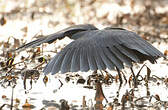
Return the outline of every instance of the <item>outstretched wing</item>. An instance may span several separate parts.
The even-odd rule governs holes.
[[[125,64],[130,67],[132,67],[132,62],[142,62],[146,60],[148,60],[153,63],[154,63],[156,58],[160,57],[164,57],[164,55],[150,44],[134,33],[126,30],[118,29],[107,29],[102,30],[94,30],[85,32],[81,32],[73,35],[72,37],[82,36],[80,38],[72,42],[63,49],[53,58],[50,61],[45,68],[44,71],[45,74],[51,73],[54,74],[60,71],[62,72],[60,73],[70,72],[85,71],[85,72],[89,70],[105,70],[106,68],[111,69],[117,68],[119,69],[123,69]]]
[[[84,25],[80,24],[82,25],[75,25],[62,30],[53,34],[46,36],[40,38],[24,45],[20,47],[13,51],[16,51],[21,50],[31,47],[35,47],[42,44],[43,43],[51,43],[58,39],[61,39],[65,37],[66,36],[70,37],[70,39],[72,35],[73,35],[79,32],[91,30],[96,30],[98,29],[94,26],[90,24],[82,24]],[[72,38],[73,39],[79,39],[77,38]]]

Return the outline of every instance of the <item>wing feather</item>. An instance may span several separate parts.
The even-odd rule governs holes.
[[[78,48],[76,48],[72,57],[71,66],[70,71],[72,72],[76,72],[80,70],[80,49]]]
[[[163,54],[147,42],[145,41],[136,34],[132,32],[125,30],[109,29],[105,29],[107,30],[91,30],[84,32],[80,32],[73,35],[72,34],[72,38],[77,39],[68,45],[51,60],[45,69],[46,73],[50,72],[53,74],[57,73],[60,69],[62,73],[70,71],[72,72],[83,71],[103,69],[103,70],[107,68],[111,70],[115,68],[116,66],[119,70],[124,68],[123,62],[124,63],[130,67],[132,67],[132,62],[139,62],[147,60],[154,62],[157,57],[164,56]]]
[[[52,65],[51,73],[52,75],[58,73],[61,69],[62,62],[67,52],[68,51],[70,51],[64,48],[65,49],[62,50],[58,53],[58,57],[55,62],[54,65]]]
[[[20,51],[27,48],[31,47],[35,47],[41,45],[43,43],[51,43],[58,39],[62,39],[67,36],[73,39],[73,38],[72,36],[77,33],[85,31],[93,30],[97,30],[98,29],[94,26],[90,24],[80,24],[82,25],[77,25],[71,26],[55,33],[51,34],[50,35],[39,38],[38,39],[24,45],[23,45],[16,49],[10,51]],[[75,39],[81,38],[80,37],[80,36],[76,38]]]
[[[123,54],[128,57],[135,62],[140,62],[140,60],[136,54],[134,54],[136,53],[132,51],[132,50],[125,47],[121,45],[118,45],[114,47],[116,48]]]
[[[100,57],[101,57],[104,63],[108,69],[113,70],[114,70],[115,65],[113,63],[106,54],[103,48],[101,47],[96,48],[99,50]]]
[[[106,66],[102,60],[102,58],[100,56],[99,52],[97,48],[99,46],[95,45],[92,47],[93,56],[94,55],[97,66],[99,70],[105,70],[106,68]]]
[[[111,63],[112,61],[114,65],[119,69],[123,69],[124,67],[122,62],[111,52],[110,52],[109,48],[103,48],[103,50],[104,52],[111,61]]]
[[[80,70],[85,72],[89,70],[89,67],[87,53],[87,49],[83,47],[80,49]]]
[[[72,55],[74,54],[75,48],[71,47],[73,48],[69,48],[68,52],[66,52],[65,56],[62,62],[61,69],[61,73],[65,73],[70,71],[71,65]]]
[[[88,46],[87,51],[88,49],[87,53],[89,66],[91,70],[98,70],[98,69],[95,59],[94,54],[92,50],[92,48],[89,42]]]
[[[56,61],[59,56],[58,54],[54,56],[45,67],[43,71],[45,75],[49,74],[50,73],[52,69],[54,64],[55,64]]]
[[[111,52],[113,52],[115,56],[127,65],[127,66],[132,67],[133,65],[132,64],[132,60],[124,54],[123,54],[117,49],[114,47],[112,46],[109,48]]]

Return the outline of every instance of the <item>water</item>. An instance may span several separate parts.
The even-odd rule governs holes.
[[[86,84],[76,84],[77,80],[79,77],[70,77],[70,81],[68,82],[65,81],[66,75],[61,74],[53,75],[48,75],[48,81],[46,85],[45,85],[43,81],[44,75],[43,76],[42,73],[37,81],[33,81],[31,90],[28,90],[31,88],[30,83],[30,79],[26,79],[26,94],[24,87],[23,80],[20,75],[18,75],[19,79],[18,78],[17,83],[14,89],[13,97],[14,101],[13,102],[15,107],[13,108],[23,109],[22,107],[25,103],[25,102],[27,98],[29,104],[33,105],[32,110],[38,110],[44,108],[48,109],[52,107],[55,109],[59,107],[60,105],[60,100],[63,99],[67,101],[69,106],[74,109],[82,109],[83,97],[84,95],[87,107],[85,108],[89,108],[94,107],[95,102],[94,97],[95,99],[95,94],[96,92],[94,84],[92,89],[85,88],[83,87],[88,85]],[[167,77],[167,71],[164,70],[168,67],[164,64],[159,63],[161,64],[150,65],[146,64],[151,68],[152,72],[150,76],[151,76],[151,80],[149,80],[148,85],[149,86],[146,86],[146,82],[144,80],[140,82],[140,86],[139,84],[137,89],[127,83],[122,85],[120,89],[119,88],[119,82],[117,82],[113,81],[113,83],[109,85],[105,84],[102,85],[103,91],[105,96],[108,101],[108,104],[105,100],[103,102],[104,108],[107,108],[109,103],[112,103],[114,108],[118,109],[121,108],[122,100],[123,95],[126,95],[126,91],[130,94],[131,92],[129,91],[133,91],[134,96],[132,102],[127,101],[125,104],[125,109],[129,109],[131,106],[131,102],[134,106],[133,109],[138,109],[138,107],[143,109],[150,108],[154,108],[159,107],[161,110],[161,108],[166,109],[168,106],[166,106],[168,99],[168,82],[164,82],[164,81]],[[12,91],[12,87],[6,87],[8,88],[0,87],[0,94],[1,98],[0,105],[6,104],[10,104],[11,102]],[[91,72],[86,73],[82,73],[78,72],[78,74],[82,76],[85,80],[91,73]],[[144,68],[140,74],[144,78],[146,74],[146,69]],[[130,75],[129,70],[125,70],[127,71],[124,71],[127,78],[128,80]],[[139,65],[134,67],[135,73],[139,70],[135,68],[143,65]],[[117,101],[120,105],[115,104],[114,100],[116,99],[119,101]],[[112,75],[116,75],[116,71],[111,71]],[[19,99],[20,103],[16,103],[15,99]],[[77,73],[68,73],[73,76]],[[157,95],[159,96],[160,100],[156,100]],[[6,105],[3,109],[9,109]],[[152,75],[156,75],[158,78],[157,78]],[[6,99],[1,97],[6,96]],[[159,79],[159,78],[163,78],[165,79]],[[63,85],[60,84],[62,83]]]

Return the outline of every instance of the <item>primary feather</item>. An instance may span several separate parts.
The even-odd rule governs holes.
[[[56,40],[64,38],[66,36],[74,40],[59,52],[56,56],[52,58],[45,68],[44,71],[45,74],[51,73],[52,74],[59,73],[57,72],[61,71],[61,73],[72,72],[94,70],[104,70],[107,68],[111,70],[116,68],[120,70],[124,68],[124,64],[130,67],[133,67],[132,62],[139,63],[137,62],[142,62],[148,59],[151,63],[155,63],[157,58],[161,57],[165,57],[163,54],[149,43],[143,39],[135,33],[124,29],[118,28],[114,28],[108,27],[102,30],[98,30],[95,26],[89,24],[85,24],[83,25],[75,25],[67,28],[56,33],[50,35],[46,37],[43,37],[22,46],[15,50],[19,50],[24,49],[30,47],[34,47],[39,45],[43,43],[51,43]]]

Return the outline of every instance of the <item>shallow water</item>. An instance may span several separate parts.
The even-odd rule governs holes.
[[[73,109],[82,109],[83,97],[84,95],[87,107],[85,108],[90,108],[94,107],[95,101],[95,99],[94,101],[96,91],[94,86],[93,84],[93,89],[83,88],[88,85],[84,84],[76,84],[78,77],[72,77],[69,82],[66,82],[65,79],[66,75],[60,74],[56,74],[58,75],[48,75],[48,81],[46,85],[43,82],[44,75],[40,75],[39,79],[37,81],[33,81],[32,88],[33,89],[29,90],[30,86],[30,79],[27,80],[26,83],[27,88],[25,93],[23,82],[20,75],[16,85],[14,89],[13,102],[16,107],[13,108],[24,109],[21,107],[25,104],[25,100],[27,99],[29,104],[33,105],[32,110],[38,110],[44,108],[49,110],[52,106],[55,110],[60,106],[60,100],[63,99],[67,101],[68,101],[68,105]],[[112,81],[114,82],[110,85],[107,85],[103,84],[102,86],[104,93],[105,96],[108,101],[108,103],[107,104],[105,100],[103,102],[104,108],[107,108],[109,103],[112,103],[114,108],[117,110],[123,107],[114,103],[114,98],[118,99],[118,103],[122,104],[122,96],[126,94],[126,91],[134,91],[134,98],[133,102],[135,106],[131,109],[144,109],[157,108],[157,107],[165,109],[168,108],[168,106],[166,106],[168,99],[168,82],[164,82],[163,80],[159,79],[152,75],[156,75],[158,77],[168,78],[166,68],[167,68],[166,64],[157,64],[155,65],[150,65],[152,72],[150,76],[154,79],[148,81],[148,86],[145,85],[145,81],[141,81],[139,86],[138,84],[138,88],[130,87],[129,83],[123,84],[119,91],[119,82]],[[0,87],[0,94],[1,98],[0,105],[6,104],[10,104],[11,102],[12,90],[11,86],[6,88]],[[86,73],[82,73],[78,72],[79,75],[82,75],[85,80],[90,73],[91,75],[91,72]],[[144,68],[140,74],[141,74],[143,78],[146,74],[146,69]],[[132,107],[128,101],[125,105],[125,109]],[[153,98],[150,96],[156,96],[157,95],[160,97],[160,101],[153,97]],[[16,98],[20,100],[20,103],[17,104],[15,100]],[[127,78],[130,78],[128,77],[132,74],[126,73]],[[4,110],[9,109],[6,105],[3,109]],[[114,71],[110,72],[115,75],[117,73]],[[136,73],[139,70],[134,68]],[[64,84],[61,86],[60,80]],[[73,75],[76,73],[68,73]],[[6,99],[1,97],[6,96]],[[128,71],[125,72],[129,72],[129,69]],[[160,67],[159,69],[157,68]]]

